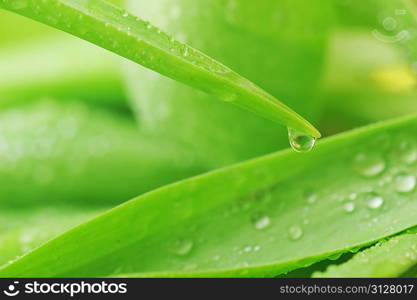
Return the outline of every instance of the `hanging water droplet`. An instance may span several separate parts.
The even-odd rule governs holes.
[[[311,150],[314,146],[316,141],[316,138],[306,133],[297,130],[292,128],[288,128],[288,135],[290,144],[293,150],[297,152],[307,152]]]
[[[189,240],[185,240],[179,239],[181,240],[177,240],[171,243],[169,250],[175,254],[180,255],[185,255],[189,253],[193,247],[193,242]]]
[[[399,174],[395,177],[394,182],[395,190],[400,193],[405,193],[410,192],[415,188],[416,184],[416,179],[414,175],[413,175],[402,173],[403,174]]]
[[[128,17],[129,15],[127,11],[126,11],[124,12],[123,12],[122,16],[124,17]]]
[[[300,239],[302,237],[303,233],[301,226],[295,225],[289,228],[288,232],[290,239],[295,241]]]
[[[361,153],[361,154],[356,155],[353,160],[353,170],[359,174],[366,177],[372,177],[377,175],[381,173],[385,170],[385,163],[384,159],[380,156],[376,154],[374,155],[370,155]]]
[[[252,222],[255,228],[259,230],[265,229],[266,228],[270,226],[271,221],[269,217],[265,215],[254,215],[252,218]]]
[[[352,202],[346,202],[343,206],[343,208],[346,212],[350,212],[349,213],[354,211],[355,209],[355,204]]]
[[[366,196],[366,200],[367,206],[371,209],[376,209],[380,208],[383,204],[384,203],[384,199],[380,196],[379,195],[374,193],[370,193],[370,194]]]

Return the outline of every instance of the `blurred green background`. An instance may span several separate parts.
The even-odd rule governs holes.
[[[69,35],[4,11],[0,11],[0,57],[0,203],[6,221],[0,223],[0,239],[14,245],[2,261],[29,250],[21,245],[29,225],[31,230],[42,227],[45,219],[57,220],[58,226],[49,235],[37,236],[32,242],[32,246],[102,210],[163,185],[220,167],[289,147],[285,128],[224,103],[215,101],[209,96],[152,72]],[[221,0],[204,1],[186,0],[114,1],[155,24],[178,39],[207,53],[251,80],[313,122],[326,136],[371,123],[412,113],[417,110],[417,34],[414,7],[408,2],[397,0],[329,0],[317,1],[269,0],[255,1]],[[9,222],[11,213],[15,222]]]

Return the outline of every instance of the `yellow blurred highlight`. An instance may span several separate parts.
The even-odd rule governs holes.
[[[417,82],[415,75],[412,71],[408,66],[398,66],[398,67],[381,70],[376,71],[370,74],[370,78],[379,88],[389,92],[407,92],[415,88]]]

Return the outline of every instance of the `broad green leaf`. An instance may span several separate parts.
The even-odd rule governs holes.
[[[70,100],[77,99],[126,110],[127,106],[124,89],[119,70],[119,61],[113,56],[98,48],[72,37],[53,36],[51,37],[37,38],[17,45],[0,48],[0,71],[5,75],[0,77],[0,107],[11,106],[45,97],[60,100]]]
[[[333,23],[332,1],[321,1],[265,0],[259,1],[243,0],[231,1],[221,0],[205,1],[183,0],[130,0],[128,6],[130,10],[170,33],[177,39],[192,45],[210,55],[262,87],[277,98],[283,100],[295,110],[310,119],[314,121],[320,111],[320,104],[316,96],[324,58],[328,33]],[[163,77],[157,76],[151,71],[137,68],[134,64],[130,64],[127,71],[129,89],[143,128],[148,131],[168,139],[180,140],[196,151],[204,154],[205,159],[220,166],[266,154],[288,146],[286,130],[269,121],[225,103],[216,101],[215,98]]]
[[[117,115],[96,107],[92,109],[81,102],[74,101],[63,104],[50,100],[45,100],[25,106],[8,109],[0,112],[0,207],[19,210],[23,208],[82,204],[83,207],[110,205],[123,202],[132,197],[168,183],[202,172],[206,169],[197,163],[194,156],[180,147],[142,134],[137,130],[135,121],[123,115]]]
[[[389,277],[417,276],[415,270],[417,266],[417,233],[406,233],[388,240],[379,242],[378,244],[355,255],[352,259],[347,262],[337,266],[331,266],[324,272],[315,274],[315,277]]]
[[[82,276],[270,276],[274,276],[368,245],[416,225],[417,193],[416,185],[417,165],[417,117],[410,117],[368,127],[333,137],[319,143],[315,151],[302,155],[287,150],[172,184],[148,193],[123,204],[71,230],[1,269],[0,276]]]
[[[248,80],[242,77],[227,67],[192,48],[173,39],[148,23],[103,0],[2,0],[0,3],[0,7],[28,17],[77,36],[116,53],[164,75],[214,95],[264,117],[301,131],[314,137],[320,137],[320,133],[299,115]]]

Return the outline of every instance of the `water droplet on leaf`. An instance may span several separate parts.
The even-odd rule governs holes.
[[[295,225],[289,228],[288,232],[290,239],[295,241],[300,239],[302,237],[303,233],[301,226]]]
[[[361,154],[356,155],[353,160],[353,167],[354,171],[363,176],[368,177],[372,177],[377,175],[383,172],[385,168],[385,163],[384,159],[380,156],[375,154],[376,155],[370,155],[361,153]]]
[[[374,193],[370,193],[370,194],[366,196],[366,198],[367,206],[371,209],[376,209],[380,208],[383,204],[384,203],[384,199],[380,196]]]
[[[407,174],[403,173],[404,174],[400,174],[395,177],[394,182],[395,190],[400,193],[404,193],[411,192],[415,187],[416,183],[416,179],[414,175]]]
[[[306,133],[297,130],[292,128],[288,128],[288,132],[289,140],[291,146],[294,151],[299,152],[307,152],[311,150],[314,146],[316,141],[316,138]]]
[[[343,206],[343,208],[346,212],[350,212],[349,213],[354,211],[355,209],[355,204],[352,202],[346,202]]]
[[[416,148],[415,144],[408,140],[403,140],[399,145],[396,151],[395,155],[399,157],[402,161],[408,164],[411,164],[417,161],[417,148]]]
[[[191,250],[193,246],[193,242],[189,240],[185,240],[179,239],[181,240],[177,240],[171,243],[170,248],[169,246],[170,251],[178,255],[184,255],[188,254]]]
[[[243,251],[247,253],[252,251],[252,247],[250,246],[248,246],[244,248]]]
[[[265,215],[256,215],[252,217],[252,222],[255,228],[259,230],[265,229],[265,228],[269,227],[269,226],[271,222],[269,217]]]

